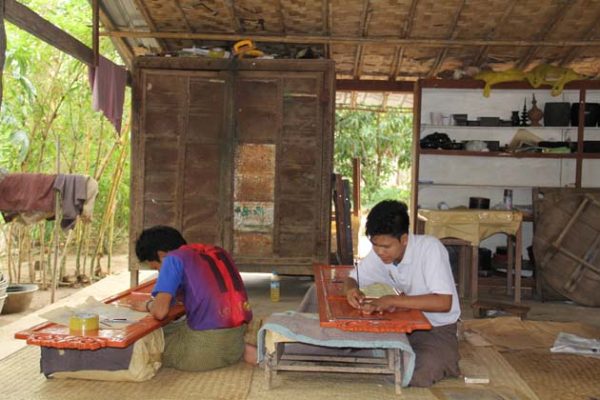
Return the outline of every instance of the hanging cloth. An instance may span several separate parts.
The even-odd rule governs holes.
[[[124,68],[101,56],[100,55],[98,66],[94,67],[90,66],[88,70],[88,76],[92,92],[92,108],[96,111],[102,111],[105,116],[113,125],[120,136],[125,90],[127,79],[127,72]]]

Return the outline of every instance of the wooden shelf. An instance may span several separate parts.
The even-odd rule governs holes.
[[[420,149],[420,153],[423,155],[450,156],[466,156],[489,157],[520,158],[538,158],[561,159],[576,159],[577,155],[574,153],[567,153],[563,154],[555,153],[532,153],[522,152],[518,153],[500,152],[485,152],[458,150],[423,149]],[[600,158],[600,153],[585,153],[582,158]]]
[[[575,126],[543,126],[539,127],[525,126],[527,127],[519,126],[492,126],[470,125],[472,126],[464,125],[436,125],[424,123],[421,123],[421,129],[450,129],[483,130],[494,129],[509,130],[513,131],[518,129],[539,130],[576,130],[579,128]],[[592,130],[600,130],[600,128],[596,127],[586,127],[585,131]]]

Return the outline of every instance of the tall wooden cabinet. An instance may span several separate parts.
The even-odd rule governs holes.
[[[230,251],[242,271],[269,271],[275,269],[282,273],[312,273],[312,262],[326,262],[329,256],[330,182],[332,163],[334,96],[334,63],[323,60],[213,60],[209,59],[141,57],[135,60],[133,95],[133,121],[130,236],[132,245],[142,229],[158,224],[170,225],[180,229],[188,241],[217,244]],[[137,275],[138,264],[132,246],[130,269]]]

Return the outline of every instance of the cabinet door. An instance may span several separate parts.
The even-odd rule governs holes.
[[[287,266],[302,265],[310,266],[313,261],[325,261],[327,256],[329,201],[329,172],[331,168],[331,131],[326,127],[323,110],[330,110],[331,104],[323,89],[323,72],[294,73],[284,72],[278,74],[246,71],[240,72],[236,78],[234,112],[236,116],[234,178],[234,225],[232,235],[234,254],[239,263],[254,264],[270,258],[269,264],[282,264]]]
[[[132,146],[132,184],[131,236],[133,241],[144,228],[159,224],[172,226],[180,230],[188,241],[210,243],[222,245],[223,228],[221,215],[229,207],[220,200],[228,196],[222,180],[229,181],[229,176],[223,168],[223,155],[227,153],[227,145],[230,141],[224,127],[226,119],[226,95],[227,77],[215,72],[198,72],[190,73],[141,70],[134,94],[135,116]]]

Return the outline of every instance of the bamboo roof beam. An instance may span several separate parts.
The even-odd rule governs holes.
[[[370,0],[364,0],[359,29],[361,37],[366,37],[367,35],[371,12],[370,11]],[[358,79],[360,76],[361,64],[363,56],[363,44],[358,44],[356,52],[353,70],[354,74],[354,79]]]
[[[410,36],[412,29],[417,8],[418,0],[413,0],[410,5],[409,12],[406,19],[401,33],[401,37],[406,39]],[[392,65],[391,72],[392,70],[392,75],[390,76],[390,80],[396,80],[400,70],[405,51],[404,47],[396,46],[395,54],[395,58]]]
[[[278,5],[278,12],[280,16],[282,29],[282,33],[285,35],[287,29],[286,28],[285,17],[283,11],[283,7],[281,1],[282,0],[279,0],[277,1]]]
[[[515,6],[518,4],[519,0],[514,0],[506,7],[504,12],[494,28],[486,35],[486,39],[490,40],[494,38],[499,28],[503,26],[505,22],[512,12]],[[487,56],[489,49],[489,45],[484,45],[475,59],[473,65],[480,67],[483,62]]]
[[[180,13],[183,20],[185,24],[186,29],[191,32],[195,32],[196,31],[192,26],[189,21],[183,9],[179,0],[175,0],[174,4],[177,9]]]
[[[504,46],[527,47],[535,46],[546,47],[589,47],[600,46],[600,40],[595,39],[585,40],[549,40],[545,41],[533,40],[510,40],[462,39],[452,39],[399,38],[394,36],[376,36],[362,37],[340,36],[298,35],[270,35],[248,34],[214,33],[159,32],[152,31],[148,32],[136,31],[105,31],[100,33],[100,36],[138,38],[185,39],[193,40],[236,41],[246,39],[251,39],[257,42],[270,43],[301,44],[339,44],[344,45],[369,44],[413,46],[433,48],[448,47],[455,47]]]
[[[233,27],[235,32],[241,32],[242,28],[236,12],[235,5],[233,0],[225,0],[226,5],[230,15]]]
[[[148,10],[142,0],[132,0],[140,13],[151,31],[157,31],[156,25]],[[167,43],[161,38],[153,37],[149,38],[154,38],[157,42],[159,46],[159,51],[168,51],[169,49]]]
[[[600,11],[599,9],[591,25],[583,36],[584,40],[589,40],[594,37],[599,25],[597,21],[600,20]],[[580,49],[576,48],[571,48],[567,53],[560,62],[558,66],[564,66],[570,63],[577,55]]]
[[[455,14],[452,25],[449,31],[448,39],[455,39],[458,34],[457,28],[459,20],[466,3],[466,0],[462,0]],[[428,72],[428,77],[435,77],[443,63],[444,58],[445,59],[448,52],[448,48],[445,48],[439,52],[429,73]]]
[[[389,92],[385,92],[384,91],[383,96],[381,107],[383,111],[386,111],[387,105],[387,104],[389,100],[390,93]]]
[[[561,6],[559,6],[555,12],[544,26],[538,33],[535,37],[539,40],[544,40],[547,36],[564,18],[567,13],[567,11],[572,5],[569,1],[564,1]],[[540,48],[536,47],[531,47],[527,52],[521,59],[517,65],[517,68],[522,69],[526,67],[529,63],[536,52]]]

